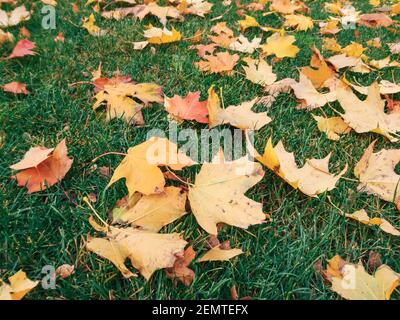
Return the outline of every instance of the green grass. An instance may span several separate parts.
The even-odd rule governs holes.
[[[117,200],[127,193],[122,181],[105,191],[108,181],[92,170],[92,159],[108,151],[125,152],[128,148],[144,141],[149,130],[153,128],[168,129],[167,114],[159,104],[144,111],[146,126],[139,128],[129,127],[122,120],[104,121],[104,113],[91,111],[93,89],[91,85],[67,86],[78,81],[91,81],[88,73],[102,63],[105,77],[117,70],[139,82],[153,82],[162,85],[166,95],[184,95],[191,91],[200,91],[205,99],[208,87],[213,83],[223,91],[225,105],[237,104],[263,94],[261,88],[246,81],[239,73],[232,76],[204,75],[195,68],[194,62],[199,60],[187,41],[155,47],[155,55],[147,48],[142,51],[133,51],[131,41],[141,41],[143,26],[149,23],[159,26],[157,19],[146,17],[142,23],[133,20],[109,21],[97,17],[98,25],[111,30],[111,35],[93,37],[80,27],[82,17],[90,15],[91,9],[80,4],[81,12],[73,15],[69,1],[58,0],[56,30],[41,29],[40,5],[38,1],[33,18],[24,24],[31,32],[31,40],[36,42],[38,55],[0,62],[0,84],[16,81],[26,82],[31,93],[27,96],[16,96],[0,91],[0,129],[6,133],[5,144],[0,150],[0,277],[4,279],[23,268],[31,279],[40,279],[43,265],[75,264],[77,272],[65,280],[58,280],[56,290],[44,290],[39,286],[28,295],[29,299],[107,299],[111,296],[117,299],[218,299],[230,297],[229,288],[235,283],[240,296],[250,296],[256,299],[338,299],[312,267],[320,259],[324,261],[337,254],[353,262],[366,261],[371,250],[381,253],[383,262],[400,272],[399,239],[384,233],[380,229],[345,220],[328,200],[347,213],[363,208],[373,215],[380,214],[400,228],[400,216],[394,205],[356,191],[357,182],[342,179],[334,190],[317,198],[310,198],[293,189],[267,169],[264,179],[248,193],[250,197],[263,203],[264,211],[272,215],[274,221],[251,227],[247,231],[227,226],[219,234],[219,240],[230,240],[231,246],[243,248],[245,254],[229,262],[192,264],[196,277],[191,286],[174,285],[163,271],[157,271],[147,284],[142,277],[126,280],[111,263],[85,250],[83,245],[87,234],[95,234],[88,222],[90,211],[81,199],[91,192],[99,197],[94,207],[105,219]],[[352,170],[366,148],[374,139],[378,139],[377,149],[399,147],[377,135],[352,133],[333,143],[319,132],[310,112],[297,110],[294,94],[281,94],[268,113],[273,122],[256,133],[256,146],[260,151],[272,133],[274,142],[282,139],[287,149],[294,152],[300,166],[306,158],[323,157],[332,151],[331,170],[337,171],[347,163],[350,168],[346,176],[354,179]],[[63,138],[67,139],[69,154],[75,159],[72,168],[63,181],[47,190],[29,195],[12,180],[10,165],[20,160],[29,148],[36,145],[54,146]],[[280,79],[287,77],[298,78],[298,68],[309,64],[312,44],[320,48],[322,40],[316,26],[312,31],[296,33],[297,45],[302,49],[295,59],[284,59],[272,66]],[[205,19],[188,15],[183,22],[168,23],[190,38],[198,28],[209,30],[216,22],[209,19],[224,14],[222,20],[233,28],[239,18],[234,4],[229,11],[219,3]],[[204,241],[208,235],[201,230],[193,216],[189,215],[163,230],[182,232],[200,254],[206,251]],[[362,43],[379,36],[384,43],[397,41],[399,35],[383,28],[373,29],[360,27],[357,40],[353,30],[343,30],[338,36],[338,42],[344,46],[355,40]],[[349,73],[347,77],[368,85],[376,78],[400,82],[400,70],[391,68],[363,76]],[[314,19],[326,19],[329,15],[320,8],[325,1],[307,1]],[[95,165],[115,169],[121,160],[119,156],[112,155],[99,159]],[[251,14],[264,24],[280,26],[282,19],[276,15],[263,16],[259,13]],[[390,53],[385,45],[383,49],[370,49],[365,53],[374,58],[383,58]],[[193,179],[200,166],[183,170],[182,176]],[[356,7],[366,12],[372,11],[366,1],[354,1]],[[55,43],[53,39],[60,31],[65,33],[65,43]],[[0,56],[8,54],[13,46],[5,43],[0,49]],[[181,127],[206,128],[202,125],[187,123]],[[18,26],[9,29],[14,35],[18,35]],[[262,34],[256,30],[249,30],[246,35]],[[399,300],[400,292],[396,290],[392,297]],[[330,108],[324,107],[325,113],[334,115]],[[81,206],[77,207],[65,194]],[[208,43],[204,35],[202,43]],[[258,111],[266,110],[258,105]],[[313,114],[322,114],[317,109]]]

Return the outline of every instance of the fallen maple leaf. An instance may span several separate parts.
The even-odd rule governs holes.
[[[247,228],[248,226],[261,223],[265,219],[265,215],[262,211],[262,204],[247,198],[244,194],[247,190],[259,182],[264,175],[261,165],[250,161],[246,156],[234,161],[226,161],[222,152],[214,157],[212,162],[203,164],[202,168],[196,176],[195,184],[189,188],[189,192],[188,196],[193,213],[197,221],[204,230],[210,234],[217,235],[217,223],[223,223],[242,228]]]
[[[103,35],[107,34],[107,30],[104,30],[95,24],[96,20],[94,14],[91,14],[88,18],[84,18],[83,21],[82,27],[86,29],[89,33],[90,34],[94,36],[105,36]]]
[[[0,9],[0,26],[1,28],[5,28],[19,24],[21,22],[29,20],[31,18],[31,14],[26,8],[23,4],[10,12],[6,12],[6,11]]]
[[[171,98],[165,97],[164,104],[165,108],[172,116],[180,121],[185,120],[194,120],[200,123],[208,123],[208,116],[207,101],[199,101],[200,97],[200,92],[189,92],[186,97],[182,97],[177,95]]]
[[[227,52],[220,52],[215,55],[206,55],[203,57],[203,61],[196,62],[195,64],[199,69],[201,71],[209,73],[225,73],[229,75],[233,73],[233,69],[238,61],[240,57],[236,54],[232,55]]]
[[[33,281],[26,277],[26,273],[21,270],[12,276],[8,278],[9,284],[5,283],[0,278],[0,300],[20,300],[28,293],[34,288],[38,285],[39,281]]]
[[[334,117],[328,118],[316,116],[312,117],[317,121],[318,129],[322,132],[326,133],[328,139],[335,141],[337,141],[340,139],[340,135],[348,134],[351,130],[351,128],[345,123],[341,117]]]
[[[400,160],[400,150],[394,149],[383,149],[377,153],[373,153],[375,142],[374,140],[365,151],[362,157],[354,168],[354,175],[359,179],[360,183],[357,189],[361,192],[365,192],[369,194],[373,194],[386,201],[397,204],[400,199],[400,195],[398,191],[398,186],[400,178],[400,175],[396,174],[395,169],[396,166]]]
[[[150,28],[149,28],[144,31],[144,35],[147,39],[148,42],[152,44],[165,44],[179,41],[183,38],[182,37],[181,33],[174,28],[173,27],[171,31],[166,28],[163,29],[150,26]]]
[[[165,178],[158,166],[167,166],[175,170],[180,170],[185,167],[193,165],[194,161],[182,153],[178,151],[177,145],[164,138],[154,137],[140,144],[129,149],[126,156],[116,169],[108,185],[108,187],[120,179],[125,178],[127,188],[131,197],[135,192],[140,192],[146,195],[164,192]]]
[[[198,262],[223,261],[227,261],[243,253],[244,252],[240,249],[223,249],[219,246],[216,246],[211,249],[207,252],[200,258],[199,257]]]
[[[229,49],[235,51],[252,54],[255,50],[259,48],[262,38],[258,37],[256,37],[251,41],[248,40],[245,36],[241,35],[239,35],[239,37],[233,42],[229,45]]]
[[[304,166],[302,168],[298,168],[293,154],[286,151],[281,140],[274,148],[273,146],[271,137],[269,138],[265,147],[264,154],[261,156],[248,142],[248,147],[251,155],[255,157],[259,161],[292,186],[293,188],[298,189],[306,195],[314,197],[321,193],[334,189],[338,181],[347,172],[347,163],[343,170],[337,175],[331,174],[328,167],[331,154],[322,159],[307,159]]]
[[[121,78],[109,79],[106,81],[100,80],[104,78],[97,79],[94,83],[98,86],[101,85],[104,89],[98,92],[95,97],[96,101],[92,108],[95,110],[105,103],[107,109],[106,116],[106,121],[123,116],[127,123],[131,123],[132,119],[136,125],[144,124],[143,116],[142,116],[141,110],[144,106],[132,98],[140,99],[144,103],[153,102],[160,103],[163,101],[162,94],[162,89],[158,84],[148,83],[135,84],[130,82],[130,78],[123,77]]]
[[[278,33],[275,33],[267,39],[267,43],[261,46],[262,51],[267,55],[275,55],[279,58],[289,57],[294,58],[300,50],[297,46],[293,45],[296,40],[294,36],[288,36],[282,35]]]
[[[245,19],[243,20],[239,20],[238,23],[240,27],[240,31],[243,32],[249,28],[254,27],[260,27],[260,25],[255,18],[248,15],[245,15]]]
[[[337,256],[329,260],[328,268],[326,271],[331,278],[332,286],[332,290],[340,295],[344,298],[350,300],[389,300],[392,293],[400,283],[400,275],[392,270],[389,266],[385,265],[380,266],[373,276],[367,273],[361,264],[352,264],[345,261],[338,256]],[[340,263],[335,262],[340,259]]]
[[[302,8],[300,7],[302,6],[294,4],[291,0],[271,0],[270,10],[285,14],[292,14],[296,11]]]
[[[160,234],[132,228],[121,228],[109,227],[106,233],[106,238],[93,238],[89,237],[86,244],[87,249],[112,262],[121,272],[126,279],[135,275],[125,266],[125,260],[129,258],[133,267],[139,270],[145,279],[149,280],[151,276],[156,270],[173,267],[177,257],[182,256],[187,242],[181,238],[179,234],[175,233],[169,234]]]
[[[256,60],[250,58],[246,58],[242,60],[248,65],[243,67],[244,71],[245,69],[246,78],[252,82],[263,86],[267,86],[271,85],[275,82],[277,78],[276,74],[273,73],[272,68],[264,59]]]
[[[229,48],[230,46],[236,39],[232,30],[228,27],[227,28],[226,22],[220,22],[211,28],[211,32],[212,32],[217,35],[210,35],[208,36],[210,40],[219,46],[223,48]]]
[[[0,87],[4,90],[4,91],[16,94],[29,94],[29,92],[26,87],[26,84],[19,82],[11,82]]]
[[[395,236],[400,236],[400,231],[393,227],[386,219],[377,217],[375,218],[371,218],[369,217],[367,212],[363,209],[355,212],[351,214],[345,214],[346,217],[360,222],[360,223],[371,226],[375,225],[385,232],[391,234]]]
[[[306,31],[313,28],[314,24],[313,25],[313,20],[309,17],[303,15],[299,15],[291,14],[285,16],[285,22],[283,26],[286,27],[290,27],[295,28],[296,31]]]
[[[304,74],[312,83],[316,89],[324,87],[328,79],[330,79],[336,76],[336,72],[331,69],[325,61],[319,50],[315,47],[312,48],[313,53],[310,64],[310,67],[304,67],[300,69],[302,74]]]
[[[358,133],[373,132],[383,135],[393,142],[398,140],[391,135],[400,130],[400,111],[395,110],[389,113],[390,114],[385,113],[385,101],[380,96],[380,90],[378,84],[374,82],[368,89],[368,95],[366,100],[362,101],[353,93],[351,89],[343,84],[337,86],[336,95],[339,102],[345,112],[342,116],[345,122]]]
[[[221,108],[220,101],[218,96],[215,92],[213,86],[208,90],[209,97],[207,105],[209,116],[209,127],[212,128],[219,125],[224,124],[230,124],[235,127],[242,129],[258,130],[267,124],[272,121],[265,113],[256,113],[252,111],[252,109],[256,102],[257,98],[250,101],[244,102],[238,106],[229,106],[225,109]]]
[[[165,188],[163,193],[158,194],[146,195],[141,196],[137,193],[132,196],[128,197],[121,203],[113,209],[113,223],[126,224],[130,224],[133,226],[137,226],[149,231],[157,232],[166,225],[169,224],[178,219],[187,213],[185,209],[186,199],[186,194],[179,188],[171,186]]]
[[[56,269],[56,275],[59,276],[64,279],[69,277],[70,276],[75,272],[75,268],[74,265],[64,264],[60,266]]]
[[[335,91],[330,91],[327,93],[321,93],[316,90],[312,83],[310,79],[302,73],[300,73],[300,77],[299,82],[291,85],[291,89],[292,88],[297,98],[304,101],[304,105],[300,108],[304,108],[310,110],[317,108],[322,107],[326,104],[337,100],[336,93]]]
[[[68,158],[67,151],[66,142],[64,138],[54,149],[52,148],[48,149],[43,147],[36,147],[29,150],[21,161],[9,167],[14,170],[23,170],[15,175],[19,186],[24,186],[28,189],[28,193],[37,192],[48,188],[61,181],[65,177],[66,173],[70,170],[73,160]]]
[[[394,22],[388,15],[381,13],[373,13],[371,14],[364,14],[359,17],[358,24],[362,26],[371,27],[375,28],[378,27],[387,27],[391,26]]]
[[[214,43],[213,43],[206,45],[202,45],[202,44],[194,46],[190,46],[189,49],[194,49],[197,51],[197,55],[200,57],[202,57],[206,56],[207,53],[211,55],[212,55],[215,50],[215,48],[218,46]]]
[[[11,59],[16,58],[23,57],[27,55],[36,55],[36,52],[35,52],[31,50],[35,48],[35,43],[27,39],[23,39],[19,41],[18,41],[11,54],[7,57],[4,59]]]

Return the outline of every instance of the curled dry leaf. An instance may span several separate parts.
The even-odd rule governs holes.
[[[68,277],[74,273],[75,272],[75,268],[74,265],[64,264],[60,266],[56,269],[56,275],[59,276],[64,279]]]
[[[227,261],[243,253],[244,252],[240,249],[222,249],[221,246],[216,246],[218,247],[214,247],[207,252],[200,258],[199,257],[198,262],[222,261]]]
[[[214,235],[218,234],[217,223],[223,223],[242,228],[246,228],[251,225],[262,223],[265,219],[265,215],[262,211],[262,204],[254,201],[246,197],[244,193],[260,181],[264,175],[261,165],[251,161],[246,157],[233,161],[226,161],[222,152],[215,156],[212,162],[203,164],[200,171],[196,176],[195,184],[189,188],[189,194],[188,196],[193,213],[200,226],[208,233]]]
[[[332,284],[332,290],[340,295],[344,298],[350,300],[389,300],[392,293],[400,283],[400,274],[396,273],[388,265],[383,265],[378,268],[374,275],[369,275],[361,264],[354,264],[346,262],[338,256],[337,256],[328,261],[328,268],[326,271],[330,277]]]
[[[292,186],[293,188],[298,189],[305,194],[313,197],[324,192],[329,191],[335,188],[336,184],[339,180],[347,171],[347,163],[343,170],[337,175],[331,174],[329,171],[329,162],[331,154],[322,159],[307,159],[305,164],[302,168],[298,168],[293,154],[286,151],[281,140],[274,148],[273,146],[271,137],[269,138],[262,156],[252,147],[251,143],[248,143],[248,147],[251,154],[259,161]]]
[[[309,67],[304,67],[300,69],[302,74],[303,74],[312,82],[313,86],[317,89],[324,87],[327,81],[328,80],[336,76],[336,72],[330,68],[316,47],[313,47],[313,53]]]
[[[357,221],[363,224],[371,226],[379,226],[380,229],[387,233],[391,234],[395,236],[400,236],[400,231],[397,229],[385,219],[383,218],[377,218],[379,217],[371,218],[369,217],[367,212],[363,209],[355,212],[351,214],[346,213],[346,217]]]
[[[251,110],[257,101],[257,97],[251,101],[244,102],[237,106],[229,106],[225,109],[221,108],[219,96],[215,93],[213,85],[208,91],[209,96],[207,105],[209,116],[209,127],[212,128],[219,125],[228,123],[237,128],[244,129],[258,130],[273,120],[264,113],[256,113]]]
[[[35,52],[31,50],[35,48],[35,43],[30,41],[31,40],[23,39],[19,41],[18,42],[12,52],[6,59],[10,59],[23,57],[29,55],[36,55],[36,52]]]
[[[172,279],[181,281],[184,285],[189,286],[193,282],[195,274],[193,270],[188,267],[195,258],[196,253],[191,245],[184,252],[183,257],[178,257],[175,262],[172,268],[167,268],[166,273],[167,277]]]
[[[169,234],[161,234],[130,228],[121,228],[109,227],[105,238],[93,238],[89,237],[86,244],[87,249],[110,261],[120,270],[124,277],[128,278],[136,275],[125,266],[125,260],[129,258],[132,266],[139,270],[145,279],[149,280],[151,276],[156,270],[173,267],[177,257],[182,256],[187,242],[181,238],[179,234],[175,233]]]
[[[19,186],[24,186],[28,189],[28,193],[38,192],[52,186],[62,180],[70,169],[73,162],[73,159],[68,158],[67,151],[66,142],[64,138],[55,148],[34,147],[29,150],[21,161],[9,167],[15,170],[23,170],[15,175]]]
[[[133,226],[137,226],[149,231],[158,232],[163,227],[178,219],[187,213],[185,208],[187,195],[179,188],[171,186],[165,188],[163,193],[150,195],[141,195],[136,192],[133,196],[124,198],[113,210],[113,223],[130,224]]]
[[[383,200],[397,204],[400,199],[400,195],[398,187],[400,179],[400,175],[395,172],[395,168],[400,160],[400,150],[396,149],[383,149],[377,153],[373,153],[375,142],[373,142],[365,151],[362,157],[355,167],[354,171],[354,175],[359,179],[360,183],[358,187],[359,191],[376,195]]]
[[[26,84],[19,82],[11,82],[0,87],[4,90],[4,91],[16,94],[29,94],[29,92],[26,87]]]
[[[165,180],[161,170],[157,166],[167,166],[175,170],[180,170],[185,167],[193,165],[194,161],[179,151],[177,145],[164,138],[153,137],[148,140],[136,146],[129,148],[126,156],[116,169],[108,185],[108,187],[120,179],[125,178],[125,183],[131,196],[136,192],[140,192],[147,195],[164,192]]]
[[[20,300],[28,293],[34,288],[38,285],[39,281],[33,281],[29,279],[26,275],[26,273],[21,270],[12,276],[7,279],[9,283],[3,282],[0,278],[0,300]]]

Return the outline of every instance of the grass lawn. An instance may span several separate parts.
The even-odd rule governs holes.
[[[104,112],[93,112],[93,86],[89,84],[69,85],[80,81],[90,81],[90,73],[102,63],[104,76],[110,77],[118,70],[138,82],[153,82],[161,85],[166,96],[185,95],[190,91],[201,91],[203,100],[207,98],[207,90],[213,84],[222,90],[225,105],[236,105],[264,94],[262,88],[248,81],[238,72],[231,76],[205,75],[193,65],[200,59],[194,50],[189,50],[190,42],[184,41],[155,47],[155,55],[148,47],[141,51],[132,50],[132,42],[143,40],[142,31],[146,24],[160,25],[155,17],[147,17],[141,22],[129,18],[118,21],[97,18],[97,24],[111,33],[97,38],[80,27],[82,18],[89,16],[92,10],[79,0],[80,12],[73,14],[70,1],[59,0],[56,8],[57,25],[55,30],[44,30],[41,25],[40,1],[31,20],[23,24],[31,33],[30,40],[36,43],[38,55],[0,62],[0,84],[16,81],[25,82],[32,94],[15,96],[0,90],[0,129],[6,133],[4,144],[0,151],[0,277],[4,279],[22,269],[33,279],[40,279],[42,266],[49,265],[74,264],[76,273],[64,280],[58,280],[56,290],[44,290],[39,286],[27,296],[31,299],[229,299],[232,285],[236,285],[240,297],[249,296],[255,299],[340,299],[314,270],[315,261],[328,259],[337,254],[352,262],[362,259],[366,264],[370,251],[380,252],[382,261],[399,273],[400,269],[399,238],[387,234],[376,228],[345,220],[338,209],[349,212],[364,208],[372,215],[381,214],[395,226],[400,227],[400,215],[394,205],[357,191],[353,169],[366,148],[374,139],[378,139],[376,150],[399,147],[374,133],[357,134],[353,131],[334,143],[318,130],[311,114],[322,115],[320,110],[309,112],[296,109],[297,101],[293,94],[281,94],[270,110],[258,105],[256,111],[267,111],[273,121],[255,134],[256,148],[261,151],[271,133],[275,144],[282,138],[288,151],[294,151],[300,166],[306,158],[321,158],[332,152],[331,171],[336,172],[347,163],[350,169],[334,190],[317,198],[311,198],[294,189],[268,169],[263,180],[247,193],[249,197],[263,204],[264,212],[272,214],[272,221],[262,225],[252,226],[247,230],[226,226],[219,235],[220,240],[229,240],[233,248],[241,248],[246,253],[228,262],[194,263],[190,266],[197,276],[191,286],[174,285],[161,269],[146,283],[143,277],[125,279],[111,263],[83,249],[87,233],[94,234],[88,220],[91,212],[82,199],[90,193],[97,194],[97,200],[93,205],[105,220],[117,200],[127,194],[123,180],[105,191],[108,181],[92,170],[92,159],[109,151],[123,152],[145,140],[147,132],[154,127],[168,131],[168,115],[161,104],[144,110],[145,125],[141,127],[127,126],[123,120],[104,121]],[[65,137],[70,156],[74,158],[73,166],[63,181],[47,190],[29,195],[10,178],[12,171],[9,166],[20,160],[30,147],[38,145],[53,147]],[[226,8],[218,0],[208,0],[216,4],[207,17],[186,16],[184,22],[167,23],[180,31],[184,38],[191,37],[197,29],[206,30],[201,43],[207,43],[207,30],[220,21],[225,21],[232,29],[237,30],[237,20],[241,19],[234,4]],[[309,65],[313,44],[321,49],[322,39],[316,26],[311,31],[294,33],[301,50],[295,59],[286,58],[272,65],[279,80],[288,77],[298,79],[299,67]],[[342,47],[354,41],[363,43],[379,36],[383,44],[399,41],[399,34],[383,28],[358,27],[359,34],[356,39],[354,30],[342,30],[336,37]],[[168,232],[182,232],[200,254],[207,250],[204,243],[207,235],[199,226],[191,214],[164,228]],[[346,77],[368,86],[376,78],[400,83],[400,69],[387,68],[382,71],[362,75],[348,72]],[[261,12],[250,13],[262,24],[280,28],[283,20],[278,14],[263,16]],[[329,15],[322,9],[324,1],[305,1],[311,10],[313,20],[326,20]],[[122,159],[117,154],[100,158],[95,164],[114,170]],[[381,59],[391,54],[386,45],[381,49],[371,48],[366,52],[370,58]],[[179,176],[193,180],[201,166],[195,166],[185,170]],[[370,13],[372,8],[367,1],[353,0],[356,9]],[[6,43],[0,49],[0,56],[7,56],[14,45]],[[207,128],[201,124],[186,122],[178,128]],[[65,34],[65,42],[53,42],[59,31]],[[249,38],[263,33],[257,29],[245,32]],[[19,30],[18,26],[7,29],[17,37]],[[393,293],[392,298],[400,300],[400,290]],[[326,106],[323,112],[333,116],[334,112]],[[241,61],[235,70],[242,72]],[[222,19],[215,21],[210,19],[221,15]],[[336,101],[332,107],[342,110]],[[262,42],[271,34],[265,33]]]

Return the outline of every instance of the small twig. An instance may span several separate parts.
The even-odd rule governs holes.
[[[104,225],[104,226],[108,227],[111,226],[100,217],[100,216],[91,204],[88,198],[86,197],[84,197],[83,200],[89,207],[95,215]]]
[[[102,154],[92,160],[91,162],[96,162],[98,159],[108,155],[116,155],[127,156],[127,154],[126,153],[116,152],[109,152]]]

